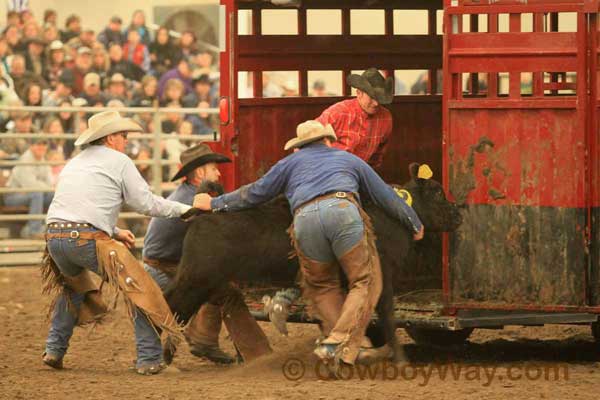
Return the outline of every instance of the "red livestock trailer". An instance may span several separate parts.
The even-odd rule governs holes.
[[[549,323],[591,324],[599,340],[598,317],[600,310],[600,145],[598,119],[598,40],[598,0],[303,0],[293,7],[278,6],[266,1],[222,0],[225,45],[221,54],[221,137],[216,146],[235,160],[225,173],[228,190],[254,180],[284,155],[283,144],[293,136],[296,124],[319,115],[326,107],[351,95],[351,88],[344,83],[345,75],[374,66],[390,76],[402,71],[425,70],[425,94],[399,95],[389,107],[394,119],[394,131],[380,173],[389,183],[407,181],[409,162],[428,163],[451,197],[461,206],[464,222],[457,232],[441,237],[438,257],[403,274],[398,286],[397,319],[419,341],[458,342],[466,339],[473,328],[496,328],[508,325],[537,325]],[[263,98],[263,73],[270,71],[296,71],[299,95],[292,97]],[[309,97],[309,77],[320,71],[338,72],[343,96]],[[274,9],[294,13],[295,34],[263,33],[263,16]],[[423,16],[423,30],[416,35],[399,32],[397,19],[405,13]],[[323,34],[312,32],[311,17],[327,9],[338,32]],[[378,34],[360,34],[357,10],[369,10],[377,21]],[[253,91],[247,99],[239,97],[238,77],[247,72]],[[250,32],[238,33],[241,15],[249,20]],[[443,17],[443,34],[438,28]]]

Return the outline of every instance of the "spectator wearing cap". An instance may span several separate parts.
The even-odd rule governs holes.
[[[26,66],[26,70],[27,70],[37,75],[43,75],[44,70],[45,66],[45,60],[44,53],[45,43],[41,37],[35,37],[27,39],[27,50],[25,54]]]
[[[62,101],[72,101],[72,88],[74,84],[74,79],[73,72],[68,69],[64,69],[60,75],[55,89],[47,93],[44,97],[42,103],[45,106],[59,106]]]
[[[75,66],[72,70],[74,79],[73,92],[73,96],[78,96],[83,90],[83,80],[86,74],[91,71],[92,63],[92,52],[90,48],[85,46],[81,46],[77,51],[77,54],[75,60]]]
[[[70,14],[67,18],[65,22],[65,30],[60,33],[61,42],[66,43],[73,38],[79,36],[81,29],[81,20],[79,16],[74,14]]]
[[[29,188],[52,189],[52,172],[49,165],[17,165],[13,169],[6,185],[11,188]],[[9,206],[21,206],[25,205],[29,207],[29,214],[42,214],[45,208],[47,208],[52,200],[53,196],[53,192],[33,192],[29,193],[9,193],[5,195],[4,200],[5,204]],[[25,152],[20,156],[19,161],[27,163],[45,161],[48,145],[47,139],[34,139]],[[44,233],[42,222],[44,222],[40,220],[31,219],[23,228],[21,232],[21,237],[28,238],[42,238]]]
[[[123,45],[125,41],[125,37],[121,31],[122,25],[122,19],[117,16],[113,16],[109,21],[108,25],[98,34],[97,40],[104,45],[107,50],[112,43],[116,44]]]
[[[53,40],[50,44],[48,48],[48,54],[46,58],[47,60],[45,67],[44,77],[48,82],[51,88],[55,88],[60,74],[64,68],[65,55],[64,46],[62,42],[58,40]]]
[[[151,43],[150,32],[146,25],[146,20],[145,13],[141,10],[138,9],[133,12],[130,24],[124,33],[127,38],[129,32],[134,30],[138,32],[140,36],[140,42],[147,46]]]
[[[114,73],[110,78],[106,92],[105,97],[107,102],[114,100],[119,100],[125,105],[129,102],[127,101],[126,88],[126,81],[124,76],[119,73]]]
[[[123,58],[129,61],[143,69],[147,73],[150,69],[150,57],[148,47],[140,41],[140,36],[137,30],[128,30],[127,38],[127,42],[122,46],[123,52]]]
[[[15,91],[20,98],[24,98],[24,90],[27,85],[32,82],[37,82],[44,88],[48,86],[41,75],[37,75],[31,72],[26,70],[26,64],[25,57],[20,54],[15,54],[12,58],[10,67],[11,71],[10,76],[13,82]]]
[[[96,36],[94,30],[90,29],[83,29],[77,37],[71,39],[66,43],[68,46],[76,51],[82,47],[86,47],[91,49],[96,42]]]
[[[183,57],[179,62],[176,68],[171,69],[162,75],[159,81],[158,86],[158,95],[161,99],[163,96],[166,84],[170,79],[176,79],[180,80],[183,84],[185,89],[185,94],[189,93],[193,90],[192,87],[191,77],[192,73],[189,62]]]
[[[217,99],[213,97],[211,91],[212,85],[209,76],[206,74],[200,74],[195,77],[192,81],[193,85],[193,91],[189,93],[184,97],[183,102],[184,107],[197,107],[198,103],[202,101],[208,102],[212,108],[217,106]]]
[[[131,62],[123,58],[123,54],[122,47],[117,44],[112,44],[109,49],[110,67],[108,71],[108,76],[111,76],[116,73],[120,73],[121,74],[128,79],[135,81],[140,81],[145,74],[143,70],[138,66]]]
[[[89,72],[89,73],[85,75],[83,85],[83,92],[81,93],[81,97],[86,100],[87,104],[92,106],[100,103],[105,104],[105,100],[102,94],[101,89],[101,80],[99,75],[93,72]]]
[[[157,31],[155,40],[150,44],[149,49],[151,61],[151,68],[154,74],[158,77],[175,66],[182,57],[182,54],[180,48],[174,44],[169,35],[169,30],[163,26]]]

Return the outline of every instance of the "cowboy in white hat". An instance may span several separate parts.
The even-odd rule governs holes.
[[[259,205],[282,193],[287,197],[294,215],[293,227],[289,230],[299,258],[304,281],[304,295],[314,306],[313,311],[322,322],[322,331],[326,337],[315,350],[315,354],[326,361],[335,360],[350,364],[371,361],[379,355],[365,335],[366,329],[382,289],[381,270],[369,217],[362,211],[358,191],[364,191],[391,216],[395,217],[414,233],[415,241],[423,237],[423,225],[413,210],[361,159],[347,152],[331,147],[337,136],[330,125],[324,126],[317,121],[307,121],[297,126],[297,136],[286,143],[285,150],[300,149],[276,163],[261,179],[230,193],[214,198],[206,194],[198,194],[195,206],[203,210],[235,211]],[[340,266],[347,278],[349,293],[343,293],[338,274]]]
[[[190,223],[176,218],[152,218],[145,235],[143,253],[144,268],[154,279],[163,291],[174,277],[178,263],[182,256],[183,241]],[[218,164],[232,162],[224,155],[213,152],[207,144],[201,143],[182,152],[181,157],[181,167],[171,181],[183,180],[177,189],[167,199],[191,205],[198,188],[203,182],[218,182],[221,175]],[[233,363],[235,359],[220,349],[218,339],[222,324],[221,311],[220,307],[207,303],[190,322],[186,330],[186,337],[190,345],[191,353],[199,357],[204,357],[214,362],[225,364]],[[162,351],[160,337],[146,319],[137,319],[135,325],[137,351],[149,360],[160,361]]]
[[[153,194],[129,157],[124,153],[129,132],[142,132],[141,127],[131,119],[121,117],[117,111],[104,111],[93,116],[88,120],[89,127],[76,139],[75,146],[88,145],[83,151],[67,163],[59,176],[54,197],[48,211],[46,222],[48,226],[46,237],[50,263],[58,283],[62,281],[67,289],[57,299],[43,357],[43,363],[60,370],[75,324],[83,324],[81,311],[90,299],[89,270],[106,275],[107,266],[103,265],[100,272],[99,263],[102,254],[96,248],[103,243],[122,242],[130,248],[135,244],[135,237],[130,231],[116,227],[118,215],[124,202],[136,211],[145,215],[160,217],[179,217],[190,209],[190,205],[168,200]],[[157,373],[162,368],[158,362],[149,363],[138,357],[137,364],[138,373],[146,374]],[[166,303],[159,294],[160,299],[149,301],[159,309],[163,310]],[[109,258],[120,257],[121,247],[128,253],[123,256],[133,258],[122,246],[112,251]],[[136,271],[127,272],[129,267],[124,261],[120,268],[129,274]],[[137,284],[142,285],[145,277],[137,274]],[[147,318],[143,312],[135,312],[135,318]],[[128,283],[134,280],[130,274]],[[155,289],[150,286],[148,293]]]
[[[389,110],[382,106],[392,103],[393,97],[393,81],[392,77],[384,78],[376,68],[369,68],[362,75],[350,74],[347,78],[347,84],[355,88],[357,94],[355,98],[339,102],[326,109],[316,120],[325,125],[331,124],[338,138],[337,142],[332,145],[335,147],[353,153],[365,161],[374,168],[379,168],[382,163],[383,156],[392,131],[392,116]]]

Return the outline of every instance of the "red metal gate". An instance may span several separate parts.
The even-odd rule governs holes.
[[[448,256],[444,266],[444,292],[451,308],[537,309],[542,310],[581,309],[599,304],[598,197],[597,44],[597,1],[503,1],[447,0],[445,4],[444,69],[444,185],[464,208],[465,220],[460,230],[445,242]],[[563,32],[563,19],[570,14],[576,21],[576,31]],[[481,23],[487,23],[487,32],[481,32]],[[531,32],[524,31],[529,24]]]

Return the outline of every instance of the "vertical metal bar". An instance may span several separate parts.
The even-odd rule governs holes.
[[[308,85],[307,70],[304,68],[299,70],[298,75],[298,80],[299,96],[306,97],[308,96]],[[298,36],[307,36],[307,12],[306,8],[302,7],[298,9]]]
[[[549,13],[549,17],[550,21],[549,26],[549,31],[552,32],[558,32],[559,30],[559,14],[555,12],[553,13]],[[554,71],[550,74],[550,81],[553,83],[557,83],[559,78],[559,74]],[[558,89],[554,89],[550,91],[552,95],[558,95]]]
[[[521,94],[521,71],[509,71],[509,98],[519,98]],[[521,31],[521,14],[511,13],[509,16],[509,32],[516,33]]]
[[[253,83],[253,98],[263,98],[263,88],[262,79],[263,81],[262,71],[253,71],[253,77],[252,75]],[[253,9],[252,16],[252,35],[262,35],[262,10],[258,7]]]
[[[342,36],[350,36],[351,31],[351,27],[350,8],[343,8],[341,11],[341,18]],[[342,89],[343,96],[351,96],[351,88],[346,81],[346,77],[351,73],[351,69],[343,68],[343,75],[342,79],[343,79],[342,85],[343,91]]]
[[[589,260],[587,269],[588,273],[588,283],[587,288],[591,289],[589,278],[591,275],[591,253],[592,225],[594,221],[592,219],[592,209],[595,200],[599,195],[597,187],[600,183],[594,180],[598,173],[600,149],[600,138],[598,134],[598,13],[589,14],[589,27],[588,31],[589,39],[589,43],[588,52],[589,56],[588,69],[589,79],[588,83],[589,87],[588,106],[588,123],[586,139],[587,159],[587,178],[588,182],[587,187],[588,191],[587,202],[587,225],[586,230],[587,240],[587,250],[586,254]],[[585,304],[591,304],[591,293],[587,297],[588,302]]]
[[[154,114],[153,119],[154,126],[153,133],[154,139],[152,149],[153,147],[153,153],[152,160],[153,158],[152,171],[152,187],[155,194],[160,195],[162,194],[161,190],[162,174],[161,161],[162,157],[161,150],[161,141],[160,136],[162,131],[160,113],[157,108]]]
[[[490,72],[488,75],[488,81],[487,98],[498,98],[498,73],[494,72]],[[499,14],[488,14],[487,18],[488,20],[488,33],[497,33],[499,29]]]
[[[437,36],[437,9],[428,9],[428,36]],[[437,77],[437,69],[428,69],[428,75],[427,92],[430,94],[436,94],[438,86]]]
[[[454,31],[451,21],[450,13],[444,12],[443,21],[443,55],[442,60],[443,66],[442,70],[443,76],[442,83],[443,87],[442,106],[442,184],[445,191],[449,194],[449,168],[448,145],[451,141],[450,122],[450,111],[448,104],[451,97],[453,101],[458,96],[453,92],[455,89],[455,79],[451,73],[449,67],[449,48],[450,38]],[[442,233],[442,289],[444,308],[449,307],[451,298],[450,283],[449,258],[449,239],[447,233]],[[450,7],[450,0],[444,0],[444,11]]]

